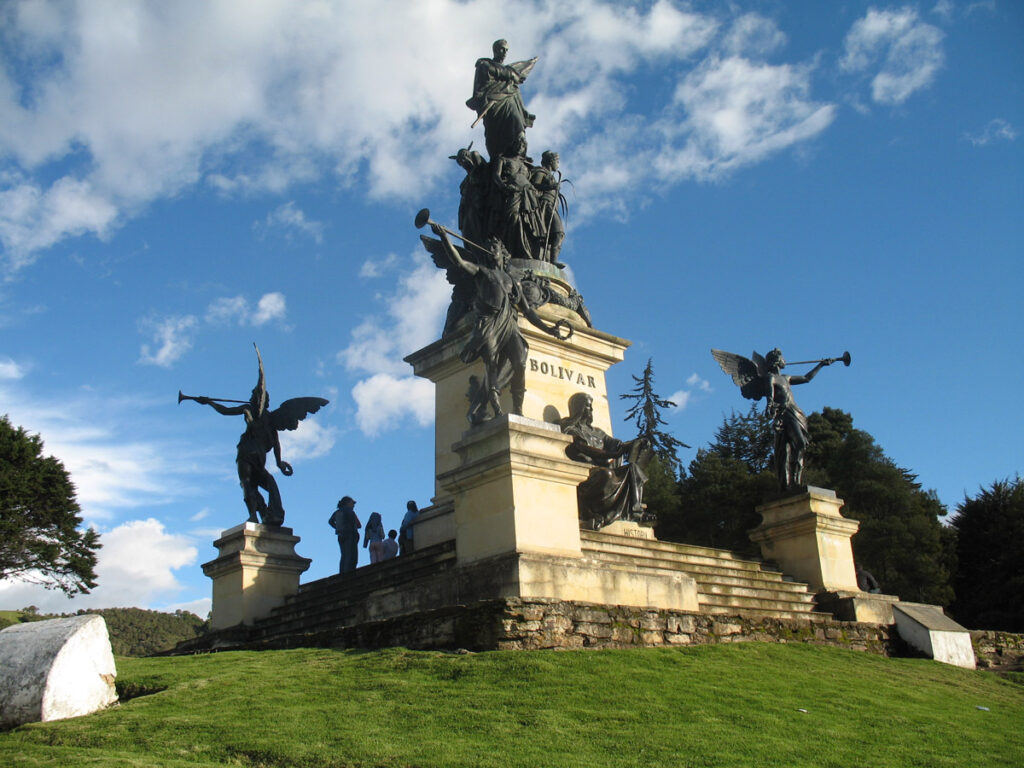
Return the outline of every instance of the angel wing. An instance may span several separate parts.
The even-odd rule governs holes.
[[[426,249],[430,254],[435,266],[446,271],[446,277],[448,282],[453,285],[460,285],[472,281],[472,277],[463,270],[458,268],[451,260],[443,244],[440,240],[424,235],[419,236]],[[479,263],[477,258],[472,254],[470,250],[453,244],[464,260],[473,263]]]
[[[299,397],[283,401],[278,408],[270,412],[271,425],[276,430],[295,430],[298,426],[299,422],[305,419],[309,414],[317,412],[320,408],[329,403],[327,399],[316,397]]]
[[[257,344],[253,343],[258,359],[258,380],[253,394],[258,397],[258,410],[262,413],[268,405],[267,398],[267,393],[264,369],[262,358]]]
[[[724,372],[731,376],[735,384],[739,386],[744,397],[754,400],[758,400],[767,395],[764,376],[767,372],[766,360],[756,352],[752,352],[753,360],[744,357],[740,355],[712,348],[711,353]]]

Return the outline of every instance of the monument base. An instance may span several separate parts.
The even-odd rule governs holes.
[[[204,573],[213,580],[213,596],[211,628],[216,630],[243,624],[250,624],[269,615],[272,609],[284,603],[286,597],[298,593],[300,575],[309,568],[311,560],[297,555],[293,548],[301,539],[291,534],[293,529],[246,522],[223,532],[221,538],[213,543],[220,553],[217,558],[202,565]]]
[[[898,596],[863,592],[859,591],[826,591],[817,595],[815,601],[819,610],[831,614],[838,620],[890,625],[894,623],[893,606],[900,601]]]
[[[762,524],[749,532],[750,539],[760,545],[763,558],[774,562],[786,573],[808,584],[813,591],[830,591],[859,592],[850,540],[859,528],[859,522],[843,518],[839,512],[844,502],[837,498],[834,491],[808,486],[804,492],[761,505],[755,510],[762,515]]]

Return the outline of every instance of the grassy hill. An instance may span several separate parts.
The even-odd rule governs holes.
[[[970,672],[925,660],[887,659],[863,653],[803,645],[746,643],[688,648],[574,652],[499,652],[459,655],[397,649],[369,652],[310,649],[270,652],[236,652],[177,658],[119,659],[119,688],[135,697],[110,710],[77,720],[29,725],[0,735],[0,766],[264,766],[268,768],[366,766],[410,767],[683,766],[873,767],[888,766],[1015,766],[1024,764],[1024,687],[984,672]]]

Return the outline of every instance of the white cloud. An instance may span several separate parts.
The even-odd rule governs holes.
[[[205,507],[189,517],[189,522],[197,522],[202,520],[209,516],[211,510]]]
[[[273,320],[283,320],[286,312],[286,303],[284,295],[280,292],[266,293],[260,298],[257,305],[257,309],[251,319],[252,326],[261,326]]]
[[[523,92],[538,120],[529,137],[534,146],[560,146],[580,195],[577,222],[604,210],[622,215],[638,189],[686,178],[709,179],[818,134],[831,120],[831,107],[810,102],[806,66],[760,67],[745,60],[777,51],[786,40],[771,20],[750,13],[735,20],[715,49],[722,22],[668,0],[635,6],[599,0],[557,4],[538,0],[382,0],[372,3],[212,0],[206,3],[132,4],[42,2],[9,6],[3,12],[4,41],[22,66],[0,74],[0,151],[15,172],[0,183],[0,240],[7,249],[8,268],[26,265],[39,251],[66,238],[92,233],[102,237],[153,201],[203,183],[226,194],[285,193],[290,187],[327,176],[340,185],[365,189],[370,198],[418,199],[450,171],[449,153],[468,142],[472,114],[463,106],[472,80],[472,61],[490,51],[481,41],[503,36],[513,42],[512,57],[541,57]],[[678,115],[651,129],[666,105],[652,104],[643,115],[630,112],[631,77],[652,67],[685,81],[678,106],[689,112],[683,130],[665,130]],[[321,241],[324,226],[287,201],[260,223]],[[742,78],[748,76],[768,92],[763,101]],[[702,64],[695,58],[706,50],[718,51]],[[684,75],[696,65],[696,79]]]
[[[425,252],[421,251],[412,256],[416,267],[401,277],[393,295],[385,299],[386,309],[384,315],[367,319],[353,330],[350,344],[338,353],[337,360],[349,370],[369,376],[356,384],[352,392],[357,404],[356,423],[365,434],[374,435],[398,425],[404,415],[408,415],[421,425],[431,424],[433,416],[433,385],[410,376],[408,365],[401,360],[404,355],[433,341],[441,329],[443,317],[450,300],[451,288],[445,278],[445,273],[434,266]]]
[[[412,417],[419,426],[427,426],[434,422],[434,386],[431,382],[409,376],[400,377],[385,373],[379,373],[357,383],[351,393],[357,404],[356,422],[360,430],[367,436],[374,436],[383,431],[398,427],[406,417]]]
[[[688,404],[692,395],[691,391],[683,390],[678,390],[667,398],[669,401],[673,402],[677,410],[684,410]]]
[[[749,13],[736,19],[723,41],[724,49],[735,55],[765,55],[775,52],[784,46],[786,42],[786,36],[778,28],[774,21],[756,13]]]
[[[1011,124],[1005,120],[1000,118],[995,118],[988,123],[982,130],[976,133],[965,133],[963,137],[975,146],[984,146],[995,141],[1005,140],[1006,141],[1011,141],[1015,140],[1018,134]]]
[[[20,608],[33,603],[44,612],[68,612],[91,607],[150,607],[154,602],[172,599],[184,589],[174,574],[175,570],[195,564],[199,552],[191,539],[186,536],[168,533],[162,523],[152,518],[127,521],[108,531],[100,531],[101,546],[96,570],[98,586],[89,594],[69,599],[63,594],[34,585],[9,580],[0,582],[0,603]]]
[[[105,399],[86,391],[76,391],[60,396],[48,397],[44,403],[31,389],[31,378],[27,378],[14,385],[0,386],[0,399],[12,423],[40,436],[44,442],[44,454],[58,457],[70,474],[84,520],[109,520],[125,510],[162,504],[194,491],[188,476],[196,474],[195,458],[178,458],[189,454],[170,440],[141,440],[123,435],[135,435],[137,430],[126,424],[126,418],[143,418],[154,403],[132,398]]]
[[[915,92],[931,84],[944,60],[942,45],[944,33],[936,27],[921,21],[916,10],[909,6],[896,10],[878,10],[872,7],[863,18],[854,23],[845,40],[840,66],[846,72],[861,72],[878,68],[871,82],[872,98],[880,104],[900,105]]]
[[[280,230],[284,232],[286,237],[290,239],[294,233],[308,237],[318,244],[322,243],[324,227],[323,223],[307,219],[303,211],[297,207],[292,200],[283,204],[267,215],[263,221],[256,224],[255,228],[260,234],[265,235],[275,230]]]
[[[192,337],[199,321],[193,315],[169,316],[162,319],[149,318],[141,321],[140,325],[144,331],[150,333],[157,347],[154,351],[149,344],[143,344],[140,351],[140,362],[170,368],[193,346]]]
[[[261,326],[275,320],[283,320],[286,315],[286,298],[281,292],[272,292],[263,295],[258,301],[255,311],[251,310],[249,302],[243,295],[217,298],[208,305],[205,317],[206,322],[213,324],[229,324]]]
[[[932,13],[938,15],[948,22],[952,17],[955,9],[952,0],[938,0],[932,9]]]
[[[322,426],[312,415],[301,421],[295,431],[283,431],[278,434],[282,450],[282,458],[289,463],[319,457],[328,454],[336,442],[337,432],[335,428]]]
[[[10,358],[0,359],[0,380],[15,380],[23,378],[26,372],[25,367]]]
[[[398,256],[393,253],[389,253],[386,257],[380,258],[369,258],[364,261],[360,269],[359,276],[365,278],[375,278],[380,277],[394,268],[398,261]]]
[[[742,57],[731,56],[724,58],[712,57],[684,78],[675,91],[675,104],[686,112],[681,124],[670,118],[660,126],[667,136],[681,135],[684,141],[667,146],[657,159],[657,166],[663,178],[672,179],[683,177],[715,178],[738,167],[762,160],[769,155],[815,137],[828,127],[835,117],[835,105],[816,103],[809,98],[811,68],[803,66],[758,64]]]
[[[707,392],[712,392],[713,390],[709,382],[698,375],[697,373],[693,373],[686,380],[687,385],[700,391]]]

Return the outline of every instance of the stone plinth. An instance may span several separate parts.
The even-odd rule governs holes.
[[[514,552],[581,558],[577,496],[577,486],[589,476],[589,466],[569,459],[564,453],[571,440],[555,425],[525,417],[508,414],[468,430],[452,448],[459,461],[458,466],[437,477],[443,492],[453,499],[456,548],[459,565],[496,555]]]
[[[762,524],[749,532],[750,539],[759,545],[764,559],[774,561],[787,574],[807,583],[813,591],[859,592],[850,540],[859,528],[859,522],[843,518],[839,512],[844,502],[837,498],[834,491],[809,486],[805,492],[756,507],[762,518]]]
[[[269,615],[272,609],[282,604],[286,597],[298,591],[300,574],[309,568],[311,560],[297,555],[293,549],[300,538],[291,534],[293,529],[246,522],[223,532],[221,538],[213,543],[220,553],[217,558],[202,565],[204,573],[213,580],[213,599],[211,625],[212,629],[221,629],[241,624],[251,624],[256,620]]]
[[[924,604],[899,602],[893,606],[893,613],[897,630],[901,638],[913,647],[937,661],[973,670],[976,666],[976,660],[971,641],[970,631],[946,616],[940,606]]]
[[[526,393],[522,414],[532,420],[553,422],[568,415],[568,399],[577,392],[585,392],[593,397],[594,425],[613,435],[604,371],[622,359],[629,342],[606,333],[584,327],[575,327],[572,339],[560,341],[541,332],[521,317],[519,323],[530,348],[526,372]],[[416,375],[435,383],[435,476],[439,477],[457,468],[461,460],[453,446],[470,425],[467,420],[469,381],[471,375],[483,377],[483,364],[479,360],[469,366],[461,362],[459,354],[471,330],[469,323],[465,321],[456,334],[428,345],[404,359],[413,366]],[[451,495],[445,491],[438,480],[435,487],[435,503],[443,504],[451,500]],[[511,394],[507,391],[502,394],[501,405],[507,413],[511,408]],[[553,320],[551,307],[542,307],[541,314]]]
[[[117,699],[114,683],[116,671],[105,620],[99,615],[83,615],[71,617],[19,624],[0,631],[0,726],[13,727],[24,723],[57,720],[89,714],[115,703]]]
[[[897,596],[858,591],[831,591],[819,593],[815,599],[819,610],[832,614],[837,620],[852,621],[890,625],[894,623],[893,606],[900,601]]]

